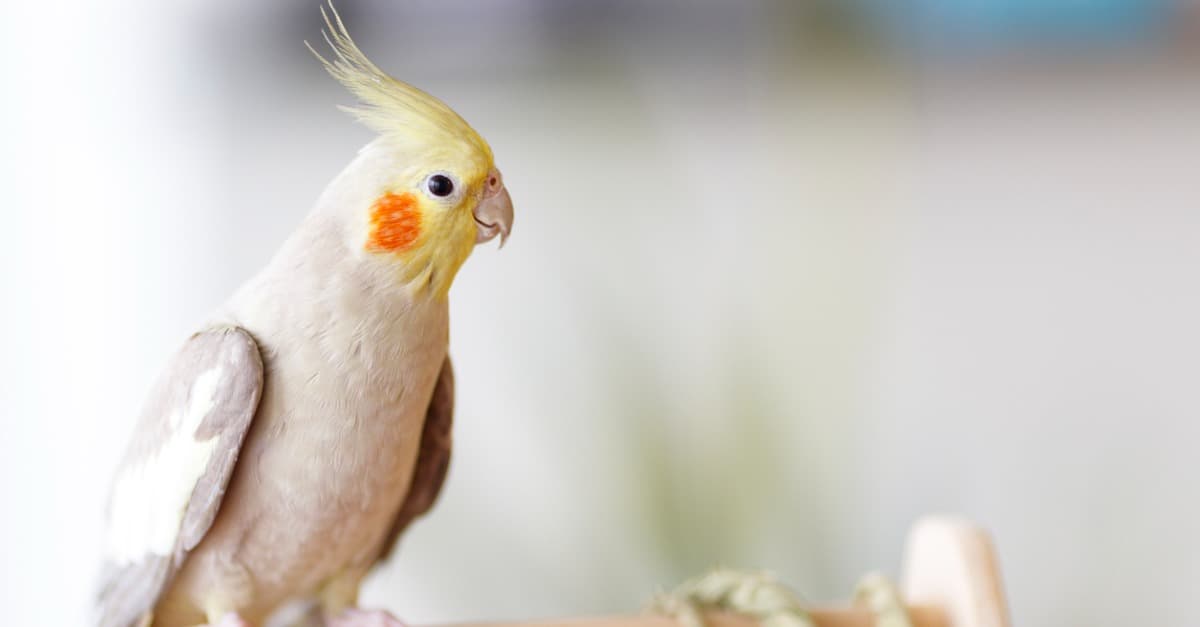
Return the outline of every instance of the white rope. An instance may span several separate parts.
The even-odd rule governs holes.
[[[686,581],[671,592],[657,594],[648,606],[648,611],[673,618],[683,627],[708,627],[703,617],[706,611],[729,611],[755,619],[763,627],[816,627],[804,604],[795,593],[779,582],[769,573],[717,569],[699,577]],[[897,591],[888,579],[877,573],[872,573],[862,579],[856,589],[854,603],[876,614],[875,627],[913,627]]]
[[[854,599],[855,604],[870,610],[875,616],[875,627],[913,627],[898,591],[889,579],[880,573],[874,572],[863,577],[856,588]]]

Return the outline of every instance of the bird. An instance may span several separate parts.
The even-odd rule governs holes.
[[[501,248],[511,232],[514,206],[488,143],[458,114],[437,98],[383,72],[358,49],[333,5],[322,8],[329,59],[308,46],[327,71],[356,97],[357,104],[342,107],[376,134],[329,184],[281,248],[184,342],[153,383],[115,476],[107,504],[95,618],[98,627],[258,626],[298,603],[308,616],[333,627],[403,625],[387,611],[357,608],[358,588],[369,572],[392,553],[400,535],[433,505],[445,479],[451,451],[454,377],[448,353],[448,293],[457,272],[476,246],[499,237]]]

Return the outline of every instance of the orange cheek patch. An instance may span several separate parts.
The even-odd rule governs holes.
[[[420,234],[420,216],[415,196],[410,193],[399,194],[387,193],[378,198],[371,208],[370,223],[370,231],[366,245],[366,250],[396,252],[410,248]]]

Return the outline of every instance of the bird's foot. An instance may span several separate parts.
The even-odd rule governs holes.
[[[328,627],[408,627],[385,610],[367,610],[352,608],[343,611],[327,621]]]

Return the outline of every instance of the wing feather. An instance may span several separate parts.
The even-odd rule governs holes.
[[[425,514],[431,509],[441,491],[448,470],[452,447],[452,428],[454,404],[454,378],[451,360],[447,357],[440,372],[427,412],[422,432],[419,454],[411,485],[404,502],[398,512],[381,549],[380,560],[385,560],[390,556],[403,532],[416,518]]]
[[[212,525],[261,396],[263,380],[263,364],[257,344],[249,333],[237,327],[218,327],[195,334],[179,350],[152,389],[122,463],[118,467],[107,511],[107,530],[97,612],[101,627],[128,627],[139,623],[151,610],[187,554],[197,544]]]

